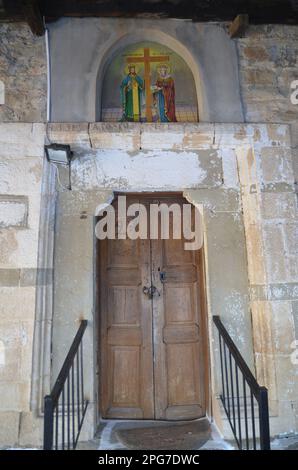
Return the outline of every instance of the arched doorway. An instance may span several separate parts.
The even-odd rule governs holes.
[[[169,213],[169,239],[163,239],[159,234],[157,238],[109,239],[98,241],[98,257],[97,266],[99,318],[100,412],[102,418],[123,419],[142,419],[177,420],[194,419],[205,416],[208,398],[209,379],[208,374],[208,347],[204,289],[203,249],[185,250],[185,237],[176,238],[173,234],[173,214]],[[133,204],[142,204],[146,209],[149,228],[152,205],[169,207],[175,204],[182,209],[183,205],[191,206],[180,193],[126,194],[127,207]],[[122,216],[119,207],[119,200],[117,196],[113,202],[116,218],[116,231]]]

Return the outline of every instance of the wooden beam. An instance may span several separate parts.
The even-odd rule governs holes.
[[[248,26],[249,22],[249,18],[247,14],[239,14],[233,21],[229,26],[228,31],[229,29],[229,34],[231,38],[241,37],[244,33]]]
[[[45,30],[42,16],[39,9],[38,0],[23,0],[23,15],[24,13],[25,20],[28,24],[33,34],[37,36],[41,36],[44,34]]]
[[[45,17],[47,21],[54,21],[61,17],[130,17],[173,18],[190,19],[194,21],[205,22],[213,21],[218,22],[232,22],[239,12],[248,15],[250,24],[298,24],[298,0],[168,0],[40,0],[0,0],[3,4],[4,10],[0,11],[0,18],[13,21],[24,21],[24,2],[32,6],[25,8],[27,16],[32,19],[34,30],[41,32],[41,20],[36,27],[36,17]],[[34,4],[33,13],[29,11]],[[35,21],[31,18],[35,14]],[[234,26],[233,21],[232,36]]]

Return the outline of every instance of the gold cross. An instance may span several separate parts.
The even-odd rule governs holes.
[[[150,64],[153,62],[162,62],[169,61],[169,56],[150,56],[150,48],[144,48],[144,56],[142,57],[137,56],[135,57],[131,56],[126,59],[128,63],[144,63],[144,77],[145,83],[146,105],[146,118],[147,122],[152,122],[152,96],[150,86]]]

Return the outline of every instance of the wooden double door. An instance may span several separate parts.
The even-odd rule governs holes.
[[[176,420],[197,418],[205,415],[207,382],[205,327],[203,316],[202,251],[185,251],[184,246],[185,239],[173,239],[170,232],[170,239],[103,240],[99,242],[99,272],[100,338],[99,358],[100,368],[100,404],[102,418]],[[187,202],[181,198],[144,196],[131,196],[127,203],[141,203],[149,208],[150,203],[182,204]],[[117,215],[117,200],[115,206]]]

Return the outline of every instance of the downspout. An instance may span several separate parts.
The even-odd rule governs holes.
[[[45,32],[45,40],[46,54],[47,74],[47,102],[46,119],[47,123],[50,122],[51,118],[51,73],[50,54],[50,50],[49,31],[45,22],[45,17],[43,17]]]

